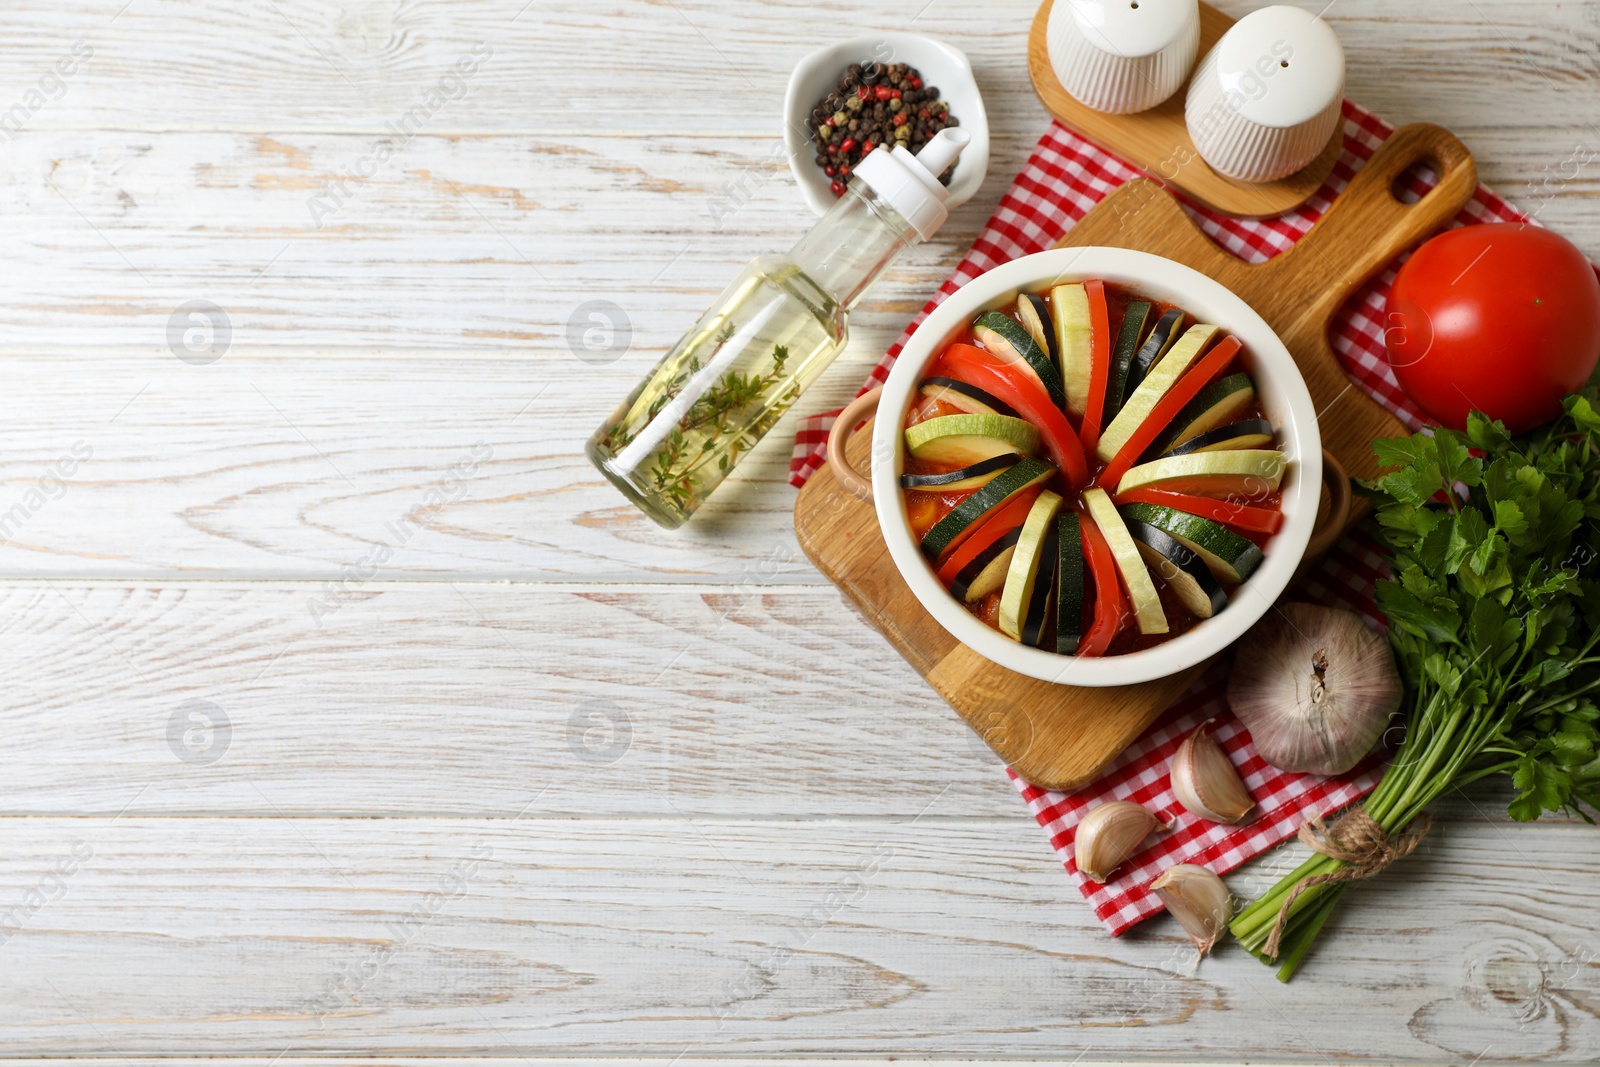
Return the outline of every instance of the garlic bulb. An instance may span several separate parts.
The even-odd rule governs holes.
[[[1161,899],[1168,910],[1193,940],[1201,956],[1206,956],[1226,930],[1232,917],[1233,907],[1232,897],[1221,878],[1207,868],[1191,864],[1179,864],[1167,869],[1151,884],[1151,888]]]
[[[1203,723],[1180,745],[1171,762],[1170,779],[1174,794],[1188,812],[1213,822],[1237,824],[1255,808],[1255,803],[1228,756],[1208,730],[1212,720]]]
[[[1153,832],[1172,828],[1142,806],[1128,801],[1111,801],[1092,808],[1079,822],[1074,833],[1074,861],[1079,872],[1095,882],[1104,884],[1112,873]]]
[[[1284,604],[1240,644],[1226,694],[1233,711],[1244,723],[1263,759],[1282,770],[1329,774],[1347,772],[1370,751],[1382,735],[1402,698],[1402,685],[1389,643],[1368,629],[1355,613],[1308,604]]]

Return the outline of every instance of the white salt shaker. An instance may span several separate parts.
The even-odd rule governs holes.
[[[1281,5],[1262,8],[1241,18],[1201,60],[1189,85],[1185,113],[1189,134],[1202,158],[1219,174],[1243,181],[1273,181],[1300,170],[1319,156],[1340,123],[1344,76],[1344,52],[1332,28],[1322,19],[1299,8]]]
[[[1055,0],[1047,25],[1045,42],[1053,70],[1068,93],[1081,103],[1097,111],[1120,114],[1143,111],[1162,103],[1177,91],[1193,66],[1199,49],[1199,0]]]

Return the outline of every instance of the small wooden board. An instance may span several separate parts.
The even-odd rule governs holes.
[[[1188,132],[1185,117],[1187,82],[1162,104],[1138,114],[1111,115],[1096,111],[1073,99],[1058,79],[1047,55],[1047,25],[1054,0],[1044,0],[1033,21],[1028,40],[1028,62],[1033,85],[1043,105],[1057,120],[1141,169],[1149,176],[1183,192],[1193,200],[1224,214],[1242,217],[1261,217],[1280,214],[1302,204],[1324,183],[1342,149],[1342,128],[1337,129],[1323,152],[1302,170],[1274,182],[1251,183],[1225,177],[1212,170],[1200,157]],[[1196,64],[1235,22],[1227,15],[1202,1],[1200,9],[1200,38]]]
[[[1299,364],[1319,413],[1323,443],[1355,477],[1377,472],[1369,444],[1375,438],[1403,433],[1403,424],[1352,385],[1340,368],[1326,338],[1330,321],[1349,296],[1400,253],[1415,246],[1454,216],[1477,188],[1472,157],[1454,136],[1438,126],[1419,124],[1400,128],[1357,175],[1327,214],[1290,250],[1261,265],[1250,265],[1220,249],[1194,226],[1170,194],[1152,181],[1131,181],[1110,194],[1071,230],[1061,245],[1125,247],[1163,255],[1210,275],[1244,299],[1273,327]],[[1156,681],[1124,687],[1084,688],[1040,682],[996,666],[953,638],[917,602],[888,555],[872,505],[842,488],[826,465],[800,491],[795,512],[798,540],[810,558],[1009,765],[1030,782],[1050,789],[1073,789],[1091,780],[1183,692],[1201,668]],[[1430,161],[1441,180],[1417,203],[1406,205],[1393,196],[1392,184],[1418,161]],[[870,449],[870,434],[858,432],[848,446],[862,468]]]

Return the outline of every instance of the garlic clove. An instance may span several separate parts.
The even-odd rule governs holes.
[[[1222,879],[1205,867],[1191,864],[1179,864],[1165,870],[1150,886],[1193,941],[1201,957],[1207,955],[1226,930],[1233,914],[1232,897]]]
[[[1390,645],[1353,612],[1302,603],[1286,603],[1254,629],[1241,644],[1228,683],[1227,702],[1249,731],[1256,749],[1268,763],[1282,770],[1330,775],[1348,772],[1377,744],[1403,698],[1403,687]]]
[[[1209,730],[1212,720],[1203,723],[1180,745],[1171,762],[1170,779],[1174,793],[1181,804],[1190,813],[1213,822],[1237,824],[1255,808],[1255,803],[1229,758]]]
[[[1138,804],[1126,801],[1111,801],[1092,808],[1080,821],[1074,832],[1074,861],[1079,872],[1095,882],[1104,884],[1117,867],[1138,849],[1139,845],[1153,832],[1171,829],[1171,823],[1162,823],[1159,818]]]

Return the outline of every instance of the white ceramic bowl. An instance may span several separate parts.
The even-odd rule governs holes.
[[[906,63],[920,71],[925,86],[937,87],[961,127],[972,136],[953,172],[946,206],[951,212],[973,196],[986,178],[989,153],[989,136],[986,112],[968,59],[961,50],[933,39],[906,33],[884,33],[844,41],[809,54],[794,68],[789,81],[784,106],[786,146],[789,164],[804,197],[819,216],[836,204],[829,180],[815,162],[816,153],[806,121],[816,102],[836,87],[846,68],[854,62]]]
[[[1311,396],[1292,357],[1274,331],[1244,301],[1217,282],[1188,267],[1148,253],[1105,247],[1055,249],[1020,258],[987,272],[949,296],[916,330],[897,360],[881,393],[873,431],[871,484],[878,520],[897,568],[921,603],[947,631],[983,656],[1011,670],[1041,680],[1081,686],[1125,685],[1166,676],[1208,659],[1243,635],[1286,589],[1304,555],[1317,519],[1322,477],[1321,443]],[[1131,287],[1140,294],[1176,304],[1203,322],[1214,323],[1240,339],[1263,413],[1277,428],[1289,461],[1282,485],[1283,526],[1264,547],[1265,561],[1232,595],[1228,608],[1183,634],[1140,652],[1099,658],[1069,657],[1022,645],[979,621],[940,584],[912,533],[898,480],[904,465],[904,421],[926,366],[980,311],[1012,306],[1019,291],[1039,291],[1054,284],[1097,278]]]

